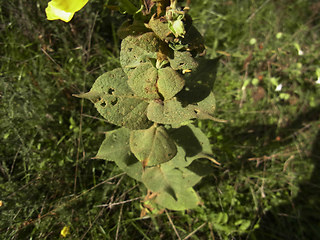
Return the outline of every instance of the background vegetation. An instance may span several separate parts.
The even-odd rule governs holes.
[[[320,89],[320,5],[318,1],[292,0],[277,1],[273,0],[192,0],[190,13],[194,19],[194,23],[205,37],[207,48],[207,58],[221,57],[214,89],[217,101],[217,117],[229,120],[228,124],[203,121],[196,122],[210,138],[217,159],[223,166],[217,168],[196,187],[203,201],[203,205],[196,209],[185,212],[165,212],[159,216],[140,218],[140,202],[144,189],[133,180],[122,173],[114,164],[93,158],[104,137],[104,132],[114,128],[103,121],[90,102],[74,98],[71,94],[87,91],[99,75],[118,66],[119,40],[115,31],[127,17],[106,7],[106,0],[93,0],[68,24],[56,21],[50,22],[45,19],[44,10],[48,1],[0,0],[0,204],[0,239],[55,239],[64,238],[59,234],[64,227],[71,227],[67,239],[320,239],[320,152],[320,101],[319,97]]]

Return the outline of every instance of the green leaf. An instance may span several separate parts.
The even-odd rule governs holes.
[[[181,146],[184,150],[186,154],[186,160],[187,166],[194,160],[200,158],[207,158],[211,156],[213,154],[211,145],[209,139],[200,129],[196,127],[192,124],[189,124],[189,125],[181,127],[177,129],[174,129],[169,135],[171,136],[178,146]]]
[[[243,232],[247,230],[250,226],[251,225],[251,221],[247,220],[243,220],[243,223],[242,221],[240,228],[239,226],[239,231]]]
[[[190,52],[186,51],[174,51],[172,58],[169,57],[170,66],[175,70],[193,70],[197,68],[198,67],[198,63],[196,61],[192,56]]]
[[[131,177],[139,181],[141,181],[142,172],[143,170],[141,162],[136,159],[134,155],[130,151],[129,142],[130,134],[130,130],[125,128],[119,128],[121,129],[114,130],[106,133],[106,136],[97,154],[96,158],[102,159],[110,161],[114,161],[120,169],[121,169],[125,172]]]
[[[145,130],[137,130],[131,132],[130,141],[130,146],[131,150],[139,160],[143,162],[143,166],[151,166],[163,163],[168,161],[172,159],[176,155],[177,151],[176,145],[173,141],[169,136],[163,126],[155,126],[155,125],[150,128]]]
[[[180,168],[182,169],[174,168],[170,167],[172,166],[162,164],[157,166],[146,168],[142,176],[142,181],[149,190],[159,193],[160,192],[165,191],[171,195],[172,197],[176,198],[176,194],[179,192],[183,192],[185,189],[193,186],[200,181],[201,177],[197,175],[191,171],[186,168]]]
[[[158,93],[158,90],[156,86],[158,78],[158,70],[154,67],[153,67],[151,63],[142,63],[139,65],[134,69],[128,73],[128,84],[135,94],[136,95],[143,98],[152,99],[159,99],[160,97]]]
[[[169,35],[172,33],[170,29],[169,30],[168,22],[163,21],[158,18],[157,19],[153,17],[152,17],[149,22],[147,26],[162,40],[168,40],[170,39]],[[173,35],[171,38],[173,39]]]
[[[120,63],[125,73],[129,73],[131,69],[136,67],[142,63],[147,62],[151,59],[157,59],[157,53],[159,49],[159,40],[152,31],[141,35],[135,36],[129,36],[124,39],[121,44]]]
[[[125,146],[129,144],[128,140],[128,136],[131,132],[127,129],[125,128],[121,128],[119,129],[107,132],[104,140],[100,147],[98,152],[95,158],[102,159],[109,161],[115,161],[115,159],[120,158],[125,158],[127,155],[128,150]]]
[[[185,124],[183,123],[189,120],[197,118],[200,119],[210,119],[216,121],[220,121],[212,116],[215,110],[215,97],[211,90],[212,90],[218,63],[218,59],[209,60],[205,59],[201,60],[198,68],[190,74],[186,74],[187,79],[185,87],[179,92],[176,94],[177,98],[169,99],[162,102],[158,101],[151,102],[147,110],[148,119],[155,122],[165,124],[171,124],[175,127],[178,127]]]
[[[207,176],[208,175],[214,173],[214,172],[216,168],[214,165],[207,161],[203,161],[203,159],[197,159],[193,161],[192,162],[192,163],[186,168],[195,174],[201,177]],[[188,159],[189,161],[191,160],[189,159]]]
[[[153,192],[157,192],[166,191],[175,197],[175,193],[174,188],[178,188],[182,186],[183,181],[182,180],[181,171],[177,169],[170,169],[170,171],[163,171],[163,169],[159,166],[154,166],[156,167],[152,167],[146,168],[142,176],[142,181],[148,189],[152,191]]]
[[[194,108],[197,112],[197,118],[200,119],[211,119],[213,120],[211,116],[214,112],[216,107],[216,103],[215,98],[212,92],[210,92],[208,96],[204,99],[196,104],[195,108]]]
[[[186,188],[187,188],[191,187],[195,185],[200,181],[202,177],[191,170],[187,168],[183,167],[179,168],[177,167],[173,168],[168,164],[163,165],[162,163],[161,168],[164,172],[168,172],[172,170],[173,169],[177,169],[181,172],[181,176],[183,183],[177,189],[174,185],[173,188],[176,192],[179,192],[179,190],[183,190]],[[172,161],[167,162],[168,163]]]
[[[185,82],[181,75],[170,67],[166,67],[158,70],[158,80],[157,84],[159,92],[163,96],[165,100],[170,99],[176,95],[179,91],[181,91],[184,86]]]
[[[196,115],[194,111],[188,107],[183,107],[182,104],[176,99],[174,98],[163,102],[155,101],[154,101],[150,103],[147,109],[147,115],[148,119],[154,122],[164,124],[175,124],[187,121],[188,120],[194,118],[196,118]]]
[[[150,62],[148,63],[142,63],[128,73],[128,84],[135,94],[140,97],[150,99],[160,99],[159,92],[164,99],[169,99],[173,97],[180,91],[181,91],[184,85],[184,80],[181,75],[169,67],[159,69],[155,68]]]
[[[177,97],[183,102],[190,104],[196,103],[203,100],[211,93],[216,77],[217,70],[219,61],[219,58],[212,59],[208,59],[200,58],[198,61],[198,66],[195,71],[185,74],[186,81],[186,85],[184,89],[180,91]]]
[[[169,168],[182,168],[188,166],[191,162],[192,161],[188,161],[190,160],[186,158],[186,153],[184,149],[182,147],[178,146],[177,147],[177,152],[174,158],[167,162],[162,164],[161,166]]]
[[[157,196],[154,201],[161,206],[168,209],[178,211],[183,211],[183,210],[196,208],[200,203],[200,199],[196,192],[195,192],[193,188],[186,188],[188,189],[184,189],[184,191],[178,192],[176,194],[176,198],[172,197],[169,193],[165,192],[160,192]]]
[[[88,99],[92,101],[100,114],[109,122],[116,125],[126,127],[132,129],[142,129],[150,127],[152,123],[146,118],[146,111],[148,104],[143,98],[135,96],[134,94],[127,84],[127,76],[120,67],[104,74],[97,79],[88,93],[79,94],[74,96]]]
[[[174,210],[182,210],[194,208],[198,205],[200,201],[197,195],[191,187],[200,181],[202,177],[191,170],[183,167],[179,168],[175,163],[177,163],[177,159],[178,157],[180,162],[185,157],[185,153],[183,149],[179,153],[171,160],[158,166],[147,168],[145,170],[142,177],[142,181],[148,189],[157,194],[154,200],[155,202],[163,207]]]
[[[188,120],[197,118],[200,119],[208,119],[216,121],[221,121],[211,116],[215,109],[215,99],[212,92],[207,97],[198,103],[194,104],[189,104],[183,107],[182,103],[175,98],[165,101],[154,101],[150,103],[147,109],[147,115],[148,119],[154,122],[164,124],[171,124],[178,127]]]

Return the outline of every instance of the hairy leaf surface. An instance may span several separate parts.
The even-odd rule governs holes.
[[[151,125],[146,116],[146,111],[148,104],[143,98],[134,95],[134,94],[127,84],[127,75],[123,72],[121,68],[117,68],[100,76],[93,85],[90,91],[87,93],[76,95],[78,97],[85,98],[92,101],[100,114],[109,122],[116,125],[126,127],[132,129],[142,129],[147,128]]]
[[[198,128],[191,124],[189,124],[189,125],[181,127],[170,132],[170,135],[174,140],[177,144],[183,148],[186,154],[187,163],[189,163],[189,164],[194,160],[200,158],[204,158],[212,156],[213,152],[212,153],[212,148],[209,140],[207,136]]]
[[[148,25],[148,27],[162,40],[166,40],[170,38],[167,36],[171,34],[171,32],[168,26],[168,22],[165,22],[159,19],[154,18],[152,17],[149,22]]]
[[[188,104],[185,106],[181,105],[183,104],[175,98],[162,102],[154,101],[150,103],[147,109],[147,115],[148,119],[154,122],[164,124],[171,124],[178,127],[185,122],[191,119],[196,119],[194,118],[203,119],[207,119],[216,120],[212,115],[215,109],[215,99],[213,93],[210,93],[207,97],[198,103],[192,104]]]
[[[188,188],[176,193],[176,198],[172,197],[168,192],[160,192],[157,196],[154,201],[161,206],[168,209],[178,211],[183,211],[183,210],[196,208],[200,203],[201,201],[199,197],[193,188]]]
[[[128,84],[135,94],[135,95],[139,96],[143,98],[152,99],[159,99],[160,97],[158,93],[158,90],[156,86],[158,78],[158,70],[154,67],[153,67],[151,63],[142,63],[139,65],[134,69],[128,73]]]
[[[163,163],[168,161],[172,159],[176,155],[177,151],[176,145],[173,141],[169,136],[163,126],[155,126],[155,125],[150,128],[145,130],[136,130],[131,132],[130,141],[130,146],[131,150],[139,160],[143,162],[143,166],[151,166]]]
[[[193,118],[196,116],[194,112],[187,107],[183,107],[181,103],[177,100],[175,99],[171,99],[163,102],[160,102],[154,101],[150,103],[147,109],[147,115],[148,119],[154,122],[164,124],[171,124],[183,122]]]
[[[114,161],[120,169],[121,169],[125,172],[131,177],[141,182],[142,171],[143,171],[141,162],[136,159],[134,155],[130,151],[129,142],[130,134],[130,130],[125,128],[119,128],[121,129],[114,130],[106,133],[106,136],[97,154],[96,158],[102,159],[110,161]]]
[[[194,185],[202,178],[195,174],[191,171],[185,168],[180,169],[176,168],[172,168],[169,166],[164,166],[161,165],[157,166],[146,168],[142,176],[142,180],[146,187],[153,192],[158,192],[166,191],[175,198],[176,193]]]
[[[158,89],[161,94],[164,98],[165,100],[173,98],[177,93],[181,91],[184,86],[185,82],[178,72],[177,72],[170,67],[166,67],[158,70],[158,84],[157,82]]]
[[[170,209],[175,210],[187,209],[196,207],[199,203],[199,199],[192,188],[198,181],[200,181],[201,177],[189,170],[185,168],[180,169],[162,166],[158,166],[145,169],[142,177],[142,181],[150,191],[157,193],[157,197],[155,198],[155,202],[166,208]]]
[[[172,58],[169,57],[170,66],[175,70],[194,70],[198,67],[198,63],[197,62],[192,56],[190,52],[186,51],[173,51],[173,55]]]
[[[149,61],[149,59],[157,59],[157,52],[159,49],[159,40],[152,31],[144,34],[136,36],[129,36],[124,39],[121,44],[120,63],[125,73],[129,72],[140,64]]]

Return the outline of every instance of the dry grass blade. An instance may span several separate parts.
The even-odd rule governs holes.
[[[193,236],[193,235],[207,224],[207,222],[204,223],[197,228],[185,237],[183,240],[186,240]]]
[[[121,219],[123,210],[123,206],[124,206],[122,203],[120,210],[118,221],[116,233],[116,235],[115,239],[118,240],[120,227]]]
[[[177,231],[177,230],[173,222],[172,221],[172,220],[169,214],[168,213],[168,212],[165,208],[165,212],[172,227],[178,239],[181,240],[181,238],[178,232]]]

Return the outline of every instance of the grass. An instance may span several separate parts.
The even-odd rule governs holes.
[[[316,1],[289,0],[281,1],[265,0],[225,1],[193,0],[190,13],[194,19],[194,23],[205,37],[208,58],[221,57],[214,90],[217,101],[217,117],[229,120],[228,124],[203,121],[197,123],[210,138],[217,159],[222,165],[196,187],[203,201],[203,205],[196,209],[184,212],[169,212],[140,219],[140,199],[145,190],[111,163],[93,159],[103,139],[103,133],[114,128],[102,120],[90,102],[75,99],[72,94],[88,90],[99,75],[118,66],[119,40],[115,34],[116,30],[126,17],[103,7],[104,0],[93,0],[68,24],[61,22],[48,22],[44,16],[45,1],[0,0],[0,118],[0,196],[1,204],[0,239],[59,239],[63,226],[70,226],[69,239],[304,239],[320,239],[319,142],[320,111],[319,98],[320,85],[315,83],[319,77],[316,72],[320,65],[319,16],[320,8]],[[274,91],[281,82],[282,91]]]

